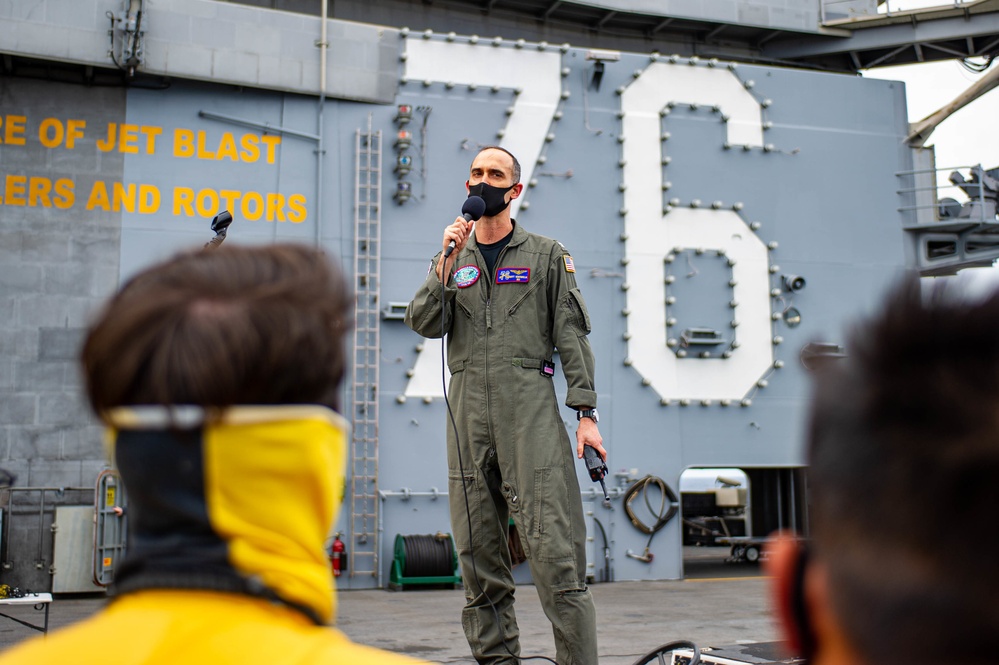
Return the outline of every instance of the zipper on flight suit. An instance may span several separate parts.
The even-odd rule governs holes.
[[[501,265],[502,258],[508,251],[509,243],[497,256],[488,280],[486,284],[487,294],[485,306],[485,319],[486,329],[483,342],[484,348],[485,368],[484,375],[486,383],[485,389],[486,401],[487,426],[489,430],[490,439],[493,439],[493,435],[490,418],[488,417],[491,411],[490,404],[490,398],[491,388],[489,384],[490,371],[489,364],[489,333],[492,328],[491,297],[491,289],[494,282],[497,268]]]

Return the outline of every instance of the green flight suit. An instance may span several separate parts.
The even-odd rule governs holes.
[[[448,334],[449,398],[459,435],[447,425],[450,513],[468,602],[462,614],[463,627],[476,660],[481,663],[515,663],[508,650],[519,655],[519,635],[513,606],[515,589],[507,540],[510,517],[516,525],[544,611],[553,627],[559,665],[593,665],[597,663],[596,617],[591,595],[586,586],[585,525],[576,470],[576,446],[570,440],[560,414],[552,378],[554,371],[542,372],[557,347],[568,389],[565,403],[571,407],[596,407],[593,356],[588,339],[590,320],[575,280],[573,260],[559,242],[528,232],[515,223],[512,239],[498,257],[491,278],[473,235],[458,256],[444,292],[433,268],[406,310],[406,323],[416,332],[435,339]],[[504,646],[489,599],[494,603],[503,623]]]

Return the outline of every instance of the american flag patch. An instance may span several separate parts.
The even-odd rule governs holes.
[[[573,260],[570,255],[563,255],[565,266],[565,270],[570,273],[574,273],[575,271]]]

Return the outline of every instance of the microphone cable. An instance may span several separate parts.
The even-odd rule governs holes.
[[[444,399],[450,423],[455,435],[456,448],[464,499],[469,541],[469,554],[471,561],[474,580],[480,594],[485,597],[495,617],[502,643],[508,654],[517,661],[540,660],[549,662],[554,665],[558,665],[556,660],[543,656],[532,656],[522,657],[514,654],[508,645],[503,623],[501,619],[496,605],[485,591],[478,575],[475,559],[472,532],[472,523],[463,462],[461,452],[460,435],[448,397],[447,384],[445,342],[445,331],[446,285],[445,264],[441,263],[440,267],[441,297],[442,310],[441,315],[441,350],[442,384]],[[440,261],[445,262],[443,253]]]

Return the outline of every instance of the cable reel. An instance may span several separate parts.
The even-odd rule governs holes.
[[[396,535],[394,550],[395,554],[390,575],[390,587],[401,589],[406,585],[453,585],[461,582],[461,576],[456,574],[457,562],[457,552],[450,534],[438,533],[433,535]]]

